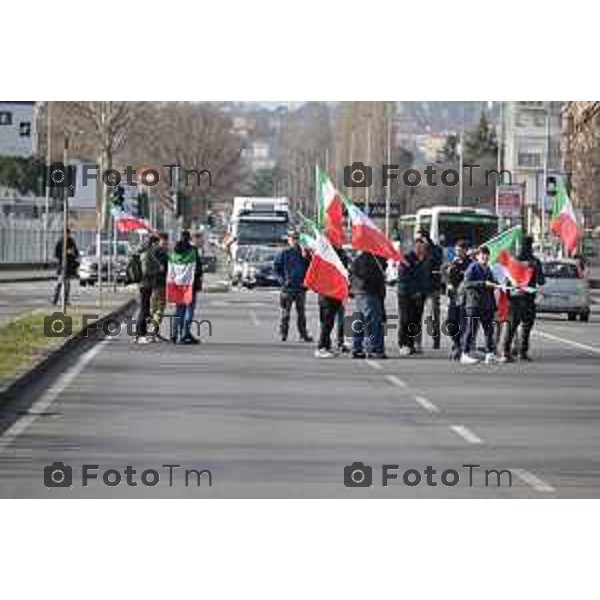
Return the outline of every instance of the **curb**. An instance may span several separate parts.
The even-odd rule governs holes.
[[[82,329],[75,335],[67,340],[59,347],[51,352],[40,361],[15,379],[0,388],[0,406],[4,403],[15,398],[68,355],[75,351],[83,344],[90,341],[96,342],[103,325],[109,319],[121,318],[131,311],[137,304],[137,299],[131,299],[100,318],[88,327]],[[84,335],[90,328],[94,327],[93,333],[88,336]]]

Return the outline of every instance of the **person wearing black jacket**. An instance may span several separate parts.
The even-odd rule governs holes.
[[[405,356],[415,354],[415,340],[421,330],[425,297],[430,289],[430,277],[428,259],[428,244],[421,236],[415,239],[414,249],[407,253],[399,266],[397,288],[398,312],[399,318],[398,343],[401,355]]]
[[[290,232],[288,239],[289,247],[281,252],[274,261],[274,270],[281,284],[280,301],[281,316],[280,321],[280,336],[282,341],[286,341],[288,337],[292,305],[296,306],[298,332],[302,341],[309,342],[314,341],[307,331],[305,305],[306,301],[306,289],[304,285],[304,281],[310,262],[305,253],[299,245],[299,235],[295,232]]]
[[[345,329],[344,325],[345,321],[345,308],[344,304],[341,304],[336,315],[337,327],[337,350],[342,353],[347,353],[349,350],[345,343]],[[350,265],[351,261],[347,253],[341,248],[335,248],[336,252],[345,268],[348,270]]]
[[[431,321],[433,328],[433,349],[440,349],[440,331],[441,327],[440,318],[441,311],[440,310],[442,285],[442,268],[444,260],[444,253],[442,247],[434,243],[427,230],[422,229],[417,232],[417,237],[425,240],[428,246],[427,253],[427,269],[429,277],[428,287],[424,301],[424,313],[427,306],[427,322]],[[420,332],[417,336],[415,345],[420,354],[422,346],[423,327],[421,327]]]
[[[495,299],[495,290],[497,283],[489,266],[490,249],[486,246],[482,246],[477,251],[476,260],[469,265],[465,272],[462,287],[463,302],[465,314],[464,325],[461,337],[461,355],[460,360],[461,364],[474,364],[480,361],[471,354],[480,324],[485,334],[485,363],[495,362],[495,342],[494,319],[497,306]]]
[[[356,302],[356,313],[352,316],[353,347],[352,358],[364,358],[368,356],[375,358],[386,358],[384,340],[384,308],[386,289],[386,281],[385,276],[387,264],[386,259],[374,255],[368,252],[362,252],[352,263],[350,267],[350,274],[351,290]],[[367,355],[362,346],[366,345]],[[369,337],[365,345],[365,335]]]
[[[459,290],[464,278],[465,273],[472,261],[467,252],[467,246],[465,240],[458,240],[455,245],[455,257],[451,263],[446,268],[448,304],[447,323],[452,334],[452,343],[451,356],[453,360],[458,360],[461,354],[460,345],[460,341],[461,337],[460,332],[464,325],[464,307],[459,297]]]
[[[75,241],[71,235],[71,231],[67,228],[67,255],[66,276],[63,277],[63,237],[60,238],[55,247],[55,258],[58,262],[57,273],[57,280],[54,291],[53,300],[52,304],[57,305],[59,298],[64,284],[65,303],[69,305],[70,285],[70,279],[77,276],[77,272],[79,265],[79,251]]]
[[[536,292],[516,290],[509,291],[510,302],[509,325],[504,338],[502,362],[511,362],[513,359],[511,347],[518,328],[521,326],[518,355],[520,360],[531,361],[529,353],[530,334],[535,322],[536,314],[535,300]],[[519,261],[526,263],[533,269],[532,276],[527,287],[535,289],[539,286],[544,285],[545,281],[541,261],[533,254],[533,240],[532,236],[526,236],[523,241],[523,247],[518,257]]]

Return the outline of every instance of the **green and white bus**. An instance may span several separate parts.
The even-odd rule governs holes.
[[[402,249],[406,250],[412,243],[416,231],[420,229],[428,230],[432,240],[452,253],[455,243],[462,238],[472,248],[479,246],[495,236],[498,232],[499,220],[497,215],[489,210],[466,207],[446,206],[435,206],[433,207],[419,209],[415,215],[406,215],[400,218],[398,223],[399,235]]]

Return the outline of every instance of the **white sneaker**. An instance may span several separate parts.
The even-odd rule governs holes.
[[[412,353],[411,352],[410,348],[406,346],[403,346],[399,348],[399,352],[400,356],[408,356]]]
[[[490,364],[497,363],[498,359],[494,353],[486,353],[485,356],[485,364]]]
[[[139,337],[137,340],[137,344],[146,344],[150,343],[150,341],[147,337],[143,336],[145,337]]]
[[[479,360],[467,354],[462,354],[460,360],[460,364],[470,365],[476,364],[480,361]]]
[[[332,352],[324,348],[320,349],[317,349],[314,354],[315,358],[324,359],[331,358],[335,358],[336,355]]]

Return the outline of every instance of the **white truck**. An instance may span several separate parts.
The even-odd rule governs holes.
[[[289,202],[288,197],[235,197],[226,238],[226,246],[229,254],[230,264],[230,275],[234,284],[240,283],[244,258],[251,248],[258,246],[266,247],[282,247],[286,245],[287,233],[290,225]]]
[[[289,206],[289,200],[285,197],[235,197],[228,230],[229,250],[232,260],[236,260],[240,248],[247,246],[285,246],[287,234],[290,223]]]

